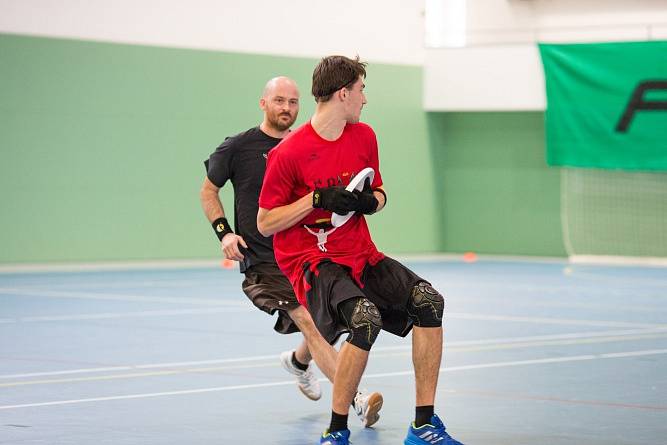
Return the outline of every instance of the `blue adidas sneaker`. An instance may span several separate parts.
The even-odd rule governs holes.
[[[341,431],[329,432],[327,429],[321,436],[319,444],[322,445],[349,445],[350,429],[340,430]]]
[[[463,445],[462,443],[454,439],[446,432],[446,427],[435,413],[431,418],[430,424],[425,424],[418,428],[412,423],[409,428],[406,439],[404,441],[404,445],[459,445]]]

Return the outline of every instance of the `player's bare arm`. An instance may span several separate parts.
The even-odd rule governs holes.
[[[293,226],[309,214],[313,209],[313,193],[309,193],[293,203],[288,205],[274,208],[270,210],[260,207],[257,218],[257,226],[260,233],[267,237]]]
[[[206,177],[202,185],[200,192],[200,201],[204,212],[208,220],[212,223],[217,220],[225,217],[223,205],[219,197],[219,188]],[[245,248],[248,248],[242,237],[232,232],[225,235],[221,240],[221,248],[226,258],[236,261],[242,261],[244,257],[239,248],[239,244]]]
[[[207,218],[211,223],[217,219],[225,216],[224,209],[219,197],[219,188],[206,177],[203,182],[200,192],[200,201],[204,212]]]

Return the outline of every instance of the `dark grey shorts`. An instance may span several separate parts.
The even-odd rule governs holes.
[[[309,311],[320,333],[331,344],[335,343],[340,335],[347,332],[347,328],[339,318],[337,308],[340,303],[351,298],[366,297],[378,307],[382,320],[383,330],[404,338],[410,331],[413,324],[407,313],[407,304],[414,286],[421,282],[428,282],[397,261],[386,257],[374,266],[366,265],[361,278],[364,288],[360,288],[351,277],[348,268],[326,260],[317,265],[317,274],[306,270],[305,279],[311,288],[306,295]]]
[[[286,312],[300,306],[299,305],[290,282],[280,270],[276,264],[266,263],[262,263],[250,267],[245,272],[246,279],[243,281],[242,286],[243,291],[256,307],[265,312],[272,315],[278,312],[278,318],[274,327],[277,332],[284,334],[299,332],[299,329]]]

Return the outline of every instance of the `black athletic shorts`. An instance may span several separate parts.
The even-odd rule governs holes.
[[[275,331],[284,334],[299,332],[299,329],[286,312],[300,306],[294,293],[292,285],[276,264],[268,263],[261,263],[250,267],[245,272],[246,279],[243,281],[242,286],[243,291],[256,307],[267,313],[272,315],[278,312],[278,318],[274,327]]]
[[[405,337],[412,328],[412,321],[408,315],[406,307],[414,286],[421,282],[428,282],[397,261],[386,257],[374,266],[366,265],[361,278],[364,288],[360,289],[351,277],[349,268],[326,260],[317,265],[317,274],[306,270],[305,279],[311,288],[306,295],[309,311],[318,329],[324,338],[331,344],[335,343],[339,336],[349,331],[343,321],[339,319],[337,308],[340,303],[350,298],[365,297],[375,304],[380,312],[384,330],[398,336]]]

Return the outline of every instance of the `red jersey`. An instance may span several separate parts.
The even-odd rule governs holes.
[[[290,204],[317,188],[336,186],[347,186],[353,176],[368,166],[374,169],[375,174],[372,187],[382,186],[382,180],[379,170],[377,139],[371,127],[363,123],[347,124],[341,136],[335,141],[328,141],[320,137],[308,122],[293,132],[269,152],[266,171],[258,206],[268,210]],[[350,268],[354,280],[361,286],[360,278],[366,264],[375,265],[385,256],[377,250],[372,240],[364,216],[357,214],[327,236],[326,252],[318,248],[318,239],[303,226],[330,223],[332,212],[315,208],[310,214],[293,226],[274,235],[273,243],[276,260],[280,268],[293,285],[297,298],[302,305],[306,305],[307,284],[304,279],[304,265],[308,264],[312,272],[322,259],[327,259]]]

